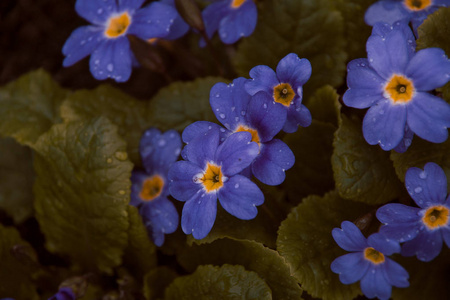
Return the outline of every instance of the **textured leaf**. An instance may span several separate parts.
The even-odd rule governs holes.
[[[196,121],[202,120],[215,122],[216,120],[209,103],[209,98],[210,90],[215,83],[220,82],[226,82],[226,79],[215,77],[209,77],[205,78],[200,78],[192,82],[176,82],[168,86],[163,88],[155,95],[150,104],[149,109],[150,117],[153,125],[164,131],[170,129],[175,129],[181,131],[188,125]]]
[[[371,204],[382,204],[390,201],[399,196],[403,188],[403,186],[396,176],[389,157],[389,153],[380,149],[379,146],[371,146],[363,139],[361,122],[354,118],[350,119],[343,115],[339,129],[335,133],[335,138],[333,143],[334,151],[331,159],[336,185],[340,195],[344,198]]]
[[[236,69],[241,76],[248,77],[250,69],[258,65],[267,65],[273,69],[283,57],[290,53],[296,53],[301,58],[307,58],[312,64],[312,75],[310,79],[304,86],[307,95],[319,87],[328,84],[336,86],[342,83],[345,70],[345,64],[347,56],[344,50],[345,44],[343,19],[341,13],[333,9],[332,0],[318,0],[314,1],[304,0],[269,0],[260,3],[258,11],[258,19],[257,26],[253,34],[240,43],[234,61]]]
[[[32,198],[33,200],[32,187],[34,176],[31,151],[26,147],[21,146],[11,138],[0,139],[0,208],[13,218],[15,223],[20,223],[32,215],[33,209]]]
[[[32,146],[38,140],[39,136],[46,132],[53,124],[61,122],[59,114],[59,107],[66,96],[68,92],[55,83],[49,74],[42,70],[38,70],[29,73],[12,82],[5,86],[0,88],[0,135],[13,137],[19,143]]]
[[[449,40],[450,32],[450,7],[445,8],[441,8],[432,14],[428,16],[422,24],[418,29],[419,38],[417,40],[417,50],[432,47],[437,47],[442,49],[445,51],[446,55],[450,57],[450,38]]]
[[[255,272],[247,271],[241,266],[224,265],[220,267],[216,267],[209,265],[204,266],[199,266],[195,272],[191,275],[177,278],[167,289],[165,299],[169,300],[174,299],[196,300],[199,299],[255,299],[255,300],[272,299],[270,289],[266,284]]]
[[[294,279],[290,274],[289,268],[282,257],[275,251],[265,247],[261,244],[253,241],[234,240],[225,238],[214,241],[210,244],[194,245],[191,247],[186,247],[178,257],[180,264],[189,272],[193,272],[197,266],[205,264],[221,265],[226,264],[235,264],[244,266],[246,270],[253,271],[257,273],[266,283],[272,291],[272,296],[274,300],[280,299],[285,300],[291,299],[300,300],[302,291]]]
[[[296,160],[295,164],[292,169],[288,170],[286,179],[284,185],[288,193],[289,201],[295,204],[299,203],[303,197],[312,194],[322,195],[334,188],[333,174],[330,159],[333,150],[332,146],[333,138],[333,134],[336,129],[333,125],[313,120],[312,124],[308,128],[303,128],[296,132],[285,136],[284,140],[294,153]]]
[[[439,165],[444,171],[446,173],[448,185],[450,188],[450,139],[443,143],[437,144],[426,141],[419,138],[415,137],[412,144],[405,153],[399,153],[392,151],[390,156],[394,163],[394,166],[399,179],[403,182],[407,170],[411,167],[417,167],[422,169],[427,162],[433,162]]]
[[[147,230],[142,221],[142,219],[137,208],[130,205],[127,208],[130,225],[128,232],[128,246],[125,250],[124,261],[125,265],[131,268],[132,273],[141,277],[151,269],[156,266],[156,247],[150,240]]]
[[[316,90],[314,95],[305,102],[305,104],[310,111],[313,119],[323,122],[333,124],[337,129],[338,125],[338,120],[341,106],[338,101],[339,96],[334,88],[328,85]]]
[[[280,227],[277,243],[277,248],[290,266],[292,274],[310,295],[323,299],[351,299],[360,293],[359,284],[345,285],[341,283],[337,274],[332,273],[330,266],[331,262],[339,256],[346,253],[334,241],[331,234],[332,229],[340,226],[341,222],[345,220],[354,220],[371,209],[369,206],[340,198],[337,192],[333,191],[323,197],[311,196],[304,199],[301,204],[295,207]]]
[[[8,297],[16,299],[28,299],[32,300],[39,299],[36,290],[36,288],[32,282],[32,270],[29,265],[25,264],[14,256],[13,256],[11,251],[14,246],[24,246],[31,250],[32,248],[28,243],[22,240],[18,231],[14,228],[7,228],[0,225],[0,259],[1,263],[0,272],[0,296],[4,298]]]
[[[61,116],[66,121],[72,121],[80,119],[90,119],[99,116],[105,116],[118,126],[118,131],[127,143],[127,149],[131,160],[135,163],[140,162],[139,148],[139,144],[142,133],[151,125],[147,106],[145,102],[139,101],[128,95],[108,85],[103,85],[94,90],[80,90],[68,96],[67,100],[61,105]]]
[[[172,283],[175,278],[178,277],[177,273],[171,269],[165,266],[164,266],[153,269],[145,275],[144,280],[144,294],[147,300],[151,300],[162,299],[164,298],[164,293],[167,286]]]
[[[35,170],[37,176],[34,188],[36,217],[46,238],[46,245],[49,250],[70,257],[71,261],[89,270],[99,270],[107,272],[121,263],[121,257],[127,244],[127,231],[129,227],[127,208],[130,191],[130,180],[132,165],[126,158],[126,145],[117,132],[117,127],[102,117],[88,121],[79,121],[56,125],[36,142]]]

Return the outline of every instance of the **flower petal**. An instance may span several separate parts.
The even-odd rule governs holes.
[[[414,240],[408,241],[403,244],[401,254],[404,256],[417,256],[417,259],[427,262],[433,260],[437,256],[438,256],[442,248],[443,240],[440,230],[429,231],[425,229],[420,232]]]
[[[343,249],[347,251],[363,251],[367,246],[366,238],[362,234],[357,226],[351,222],[347,221],[343,221],[341,224],[342,229],[338,228],[334,228],[332,231],[332,235],[337,244]]]
[[[380,233],[388,237],[401,243],[414,239],[419,233],[419,231],[422,225],[419,220],[415,222],[395,223],[383,226],[379,230]]]
[[[133,13],[136,10],[140,8],[145,1],[146,0],[117,0],[118,4],[118,11],[123,11],[127,10],[129,13]]]
[[[409,14],[403,7],[401,2],[389,1],[378,1],[373,4],[366,10],[364,18],[365,22],[369,25],[374,26],[378,22],[390,23],[391,24],[396,21],[404,19],[409,19]]]
[[[381,148],[384,150],[390,150],[394,148],[399,144],[403,137],[406,123],[406,109],[404,105],[392,105],[389,100],[386,100],[378,102],[367,111],[363,121],[363,134],[367,142],[372,145],[380,144]]]
[[[448,132],[447,128],[450,127],[450,105],[440,98],[424,92],[417,92],[412,102],[407,107],[407,122],[412,131],[420,137],[428,141],[436,143],[444,142],[448,136]]]
[[[212,129],[199,136],[192,140],[184,147],[183,152],[187,159],[188,160],[194,163],[202,168],[205,168],[207,162],[213,160],[216,151],[219,144],[219,131],[212,128]]]
[[[419,208],[408,206],[403,204],[395,203],[392,203],[384,205],[377,210],[376,215],[379,221],[386,225],[391,224],[403,223],[414,222],[420,219],[418,213],[420,210]]]
[[[182,134],[182,140],[187,144],[191,142],[194,139],[200,136],[201,135],[203,135],[210,130],[215,130],[220,132],[219,137],[220,135],[220,141],[223,141],[230,134],[232,133],[227,130],[226,130],[219,125],[218,124],[206,121],[196,121],[185,128]]]
[[[299,87],[303,86],[309,79],[311,75],[312,70],[311,63],[306,58],[300,59],[296,53],[291,53],[281,59],[277,66],[276,71],[277,76],[281,83],[289,83],[295,91]]]
[[[377,92],[381,92],[382,88],[385,83],[385,80],[379,76],[373,68],[371,68],[367,58],[361,58],[359,59],[355,59],[349,62],[347,66],[347,84],[349,88],[354,89],[372,89]]]
[[[265,65],[261,65],[254,67],[250,70],[249,74],[252,79],[245,83],[245,87],[247,92],[252,95],[255,95],[257,92],[264,91],[273,96],[273,88],[280,83],[277,77],[275,72],[269,67]]]
[[[446,175],[439,165],[430,162],[425,165],[423,172],[421,169],[414,167],[408,169],[405,175],[405,185],[408,192],[418,206],[423,208],[437,204],[443,204],[447,195],[447,180]]]
[[[361,109],[367,108],[373,105],[377,102],[379,102],[385,99],[381,91],[374,89],[354,89],[350,88],[344,93],[343,97],[343,101],[345,105],[356,108]]]
[[[113,39],[109,39],[100,44],[93,52],[90,59],[90,70],[95,79],[102,80],[111,78],[118,82],[124,82],[128,80],[131,74],[132,66],[130,45],[128,39],[124,36]]]
[[[377,232],[369,236],[367,240],[368,245],[378,251],[384,254],[385,255],[391,255],[395,253],[399,253],[401,249],[398,241],[391,239],[388,238],[388,237],[381,233]]]
[[[193,179],[195,175],[202,173],[203,169],[192,163],[187,161],[179,161],[175,162],[169,170],[168,177],[170,184],[169,189],[171,194],[176,200],[183,201],[187,201],[202,190],[203,186],[199,183],[194,183]]]
[[[78,14],[86,20],[94,24],[104,26],[107,21],[111,16],[117,12],[116,0],[95,1],[91,0],[77,0],[75,4],[75,9]]]
[[[212,3],[208,6],[202,11],[202,16],[207,36],[211,38],[218,29],[220,23],[223,18],[223,16],[227,14],[230,8],[227,1],[219,1]]]
[[[362,252],[358,252],[354,253],[350,253],[339,257],[334,260],[331,264],[331,270],[335,273],[339,274],[340,281],[344,284],[349,284],[354,283],[360,280],[366,273],[370,265],[370,262],[364,259]]]
[[[409,286],[409,282],[408,281],[409,275],[408,273],[401,265],[394,261],[388,258],[386,258],[385,263],[385,267],[383,268],[382,269],[385,277],[392,286],[401,287],[399,288],[404,288]]]
[[[392,288],[391,284],[388,282],[383,273],[386,273],[380,269],[386,266],[382,265],[376,266],[378,267],[373,266],[367,271],[365,275],[361,280],[360,286],[363,293],[367,298],[373,298],[377,297],[381,300],[387,300],[391,297]]]
[[[394,152],[395,151],[398,153],[402,153],[406,152],[406,151],[412,143],[413,138],[414,136],[414,132],[410,129],[408,125],[406,125],[405,128],[404,132],[405,132],[403,137],[399,144],[394,148]]]
[[[233,44],[242,37],[246,37],[252,34],[256,26],[257,20],[257,11],[256,4],[252,1],[245,1],[239,8],[235,9],[231,9],[224,18],[220,21],[219,28],[219,35],[221,40],[226,44]]]
[[[264,195],[256,184],[246,177],[241,175],[236,175],[228,179],[218,193],[218,197],[222,206],[227,212],[236,217],[243,220],[249,220],[255,218],[258,212],[256,206],[261,205],[264,201]]]
[[[274,139],[261,145],[261,152],[252,164],[252,172],[256,178],[265,184],[270,185],[277,185],[282,183],[285,178],[285,171],[291,168],[295,161],[295,156],[287,145],[279,139]]]
[[[301,99],[297,100],[294,100],[294,104],[289,106],[287,112],[287,116],[286,121],[283,127],[283,131],[287,133],[292,133],[297,131],[298,126],[305,127],[309,126],[312,121],[312,117],[310,112],[307,107],[301,104]]]
[[[138,206],[143,203],[143,201],[140,197],[139,195],[142,189],[142,184],[145,179],[149,177],[149,174],[146,173],[141,171],[133,171],[131,177],[131,183],[132,183],[131,187],[130,200],[129,204],[137,207]]]
[[[415,89],[419,91],[429,91],[444,85],[450,80],[450,61],[445,54],[444,50],[437,48],[427,48],[419,51],[413,56],[406,69],[406,75],[413,80]]]
[[[89,55],[99,46],[100,42],[104,39],[103,32],[103,28],[96,26],[83,26],[76,29],[72,32],[70,36],[65,43],[62,49],[62,53],[66,56],[63,62],[63,67],[68,67],[74,64]]]
[[[217,195],[215,192],[209,193],[204,192],[195,195],[195,196],[185,203],[182,212],[181,225],[182,229],[185,234],[192,234],[195,239],[202,239],[207,236],[209,232],[210,232],[215,221],[217,210]]]

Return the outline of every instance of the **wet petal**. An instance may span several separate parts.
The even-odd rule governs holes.
[[[89,55],[99,46],[100,42],[104,39],[103,32],[103,28],[95,26],[83,26],[74,30],[70,36],[65,43],[62,49],[62,53],[66,56],[63,62],[63,66],[68,67],[74,64]]]
[[[157,2],[152,2],[151,4],[137,11],[133,16],[132,23],[128,29],[128,33],[135,35],[142,39],[147,40],[151,38],[158,38],[167,36],[174,21],[174,20],[178,15],[177,11],[172,7],[168,5]]]
[[[226,44],[232,44],[239,40],[242,37],[246,37],[252,34],[256,26],[257,20],[257,11],[256,4],[252,1],[245,1],[239,8],[235,9],[230,9],[226,16],[222,19],[219,25],[219,35],[221,40]]]
[[[145,1],[146,0],[118,0],[118,11],[123,11],[127,10],[128,12],[132,13],[136,10],[140,8]]]
[[[334,228],[332,231],[332,235],[337,244],[343,249],[347,251],[363,251],[367,246],[366,238],[362,234],[356,225],[351,222],[347,221],[343,221],[341,224],[342,229],[338,228]]]
[[[378,266],[372,266],[361,280],[360,286],[362,291],[365,296],[369,298],[373,298],[377,297],[381,300],[387,300],[390,298],[392,287],[384,276],[384,271],[380,270],[385,266],[383,264]]]
[[[187,144],[197,137],[206,133],[211,130],[215,130],[220,132],[219,133],[220,141],[223,141],[231,133],[230,131],[225,129],[219,125],[218,124],[206,121],[197,121],[187,126],[184,130],[182,134],[182,140]]]
[[[211,38],[218,29],[221,21],[224,15],[226,15],[229,10],[228,3],[227,1],[219,1],[212,3],[208,6],[202,11],[202,16],[204,23],[205,29],[208,37]]]
[[[306,58],[300,59],[297,54],[291,53],[281,59],[277,66],[276,71],[277,76],[280,81],[281,82],[290,84],[294,90],[303,85],[308,81],[311,75],[312,70],[311,63]]]
[[[205,168],[207,162],[213,160],[218,146],[219,146],[219,130],[212,129],[208,131],[192,140],[184,147],[183,152],[187,159],[188,160],[194,163],[202,168]]]
[[[378,220],[384,224],[390,224],[401,223],[414,222],[421,218],[418,216],[419,208],[408,206],[403,204],[395,203],[391,203],[383,206],[378,209],[376,213]]]
[[[385,265],[386,266],[382,269],[384,273],[385,278],[387,278],[389,283],[394,286],[402,288],[408,287],[409,286],[409,282],[408,281],[409,275],[408,273],[401,265],[394,261],[388,258],[386,258]]]
[[[277,77],[275,72],[269,67],[265,65],[260,65],[255,67],[250,70],[249,74],[252,79],[245,83],[245,87],[248,93],[254,96],[257,92],[264,91],[273,96],[273,88],[280,83]]]
[[[385,255],[391,255],[395,253],[399,253],[401,249],[398,241],[387,237],[383,234],[378,232],[369,236],[367,240],[368,245],[378,251],[384,254]]]
[[[310,112],[306,106],[302,105],[300,100],[294,100],[294,105],[292,105],[288,108],[286,121],[283,127],[283,131],[287,133],[292,133],[297,131],[298,126],[305,127],[309,126],[312,121],[312,117]]]
[[[350,253],[339,257],[334,260],[331,264],[331,270],[335,273],[339,274],[339,278],[342,283],[346,284],[350,284],[359,281],[365,274],[370,266],[370,262],[364,259],[362,251],[355,253]]]
[[[408,241],[403,244],[401,254],[404,256],[417,256],[417,259],[427,262],[433,260],[437,256],[438,256],[442,248],[443,240],[440,230],[429,231],[425,229],[421,231],[415,239]]]
[[[199,174],[202,174],[203,169],[192,163],[187,161],[179,161],[175,162],[169,170],[168,177],[170,184],[169,189],[172,196],[176,199],[180,201],[187,201],[203,189],[203,184],[194,182],[194,177]]]
[[[368,25],[374,26],[378,22],[383,22],[392,24],[394,21],[405,19],[409,19],[409,13],[403,8],[402,3],[393,1],[378,1],[371,5],[367,10],[364,17],[365,21]]]
[[[77,0],[75,4],[75,9],[78,14],[79,15],[88,21],[94,24],[103,26],[111,16],[115,14],[117,11],[116,1],[114,0],[95,1],[91,0]]]
[[[217,210],[217,196],[215,192],[209,193],[204,192],[196,195],[188,201],[185,204],[182,211],[181,225],[182,229],[185,234],[192,234],[195,239],[202,239],[207,236],[209,232],[210,232],[215,221]]]

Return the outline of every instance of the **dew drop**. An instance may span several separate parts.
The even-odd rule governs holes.
[[[235,117],[235,121],[238,122],[239,121],[239,117]]]
[[[221,96],[219,95],[221,94],[217,93],[216,92],[215,97],[219,98]]]
[[[427,172],[425,171],[421,171],[423,172],[419,173],[419,177],[422,179],[426,179],[427,177]]]
[[[224,133],[226,130],[224,128],[220,128],[220,132]]]
[[[120,190],[117,192],[121,195],[125,195],[126,192],[124,190]]]
[[[104,9],[100,8],[97,10],[97,14],[100,14],[98,15],[102,14],[103,10]]]
[[[112,72],[114,68],[113,63],[112,65],[111,63],[107,65],[107,70],[110,72]]]
[[[203,176],[203,174],[201,173],[194,175],[192,179],[194,183],[198,184],[202,183],[201,179]],[[200,191],[201,190],[197,191],[200,192]]]
[[[238,187],[239,189],[239,184],[237,182],[234,187],[237,189]]]
[[[212,128],[212,126],[208,126],[208,129],[211,130]]]
[[[126,160],[128,157],[127,152],[120,151],[116,151],[118,152],[115,152],[114,156],[118,159],[121,160]]]
[[[162,147],[166,145],[166,140],[162,139],[160,139],[158,143],[159,146]]]
[[[263,106],[266,110],[267,109],[267,105],[268,104],[264,103]]]
[[[420,187],[416,187],[414,190],[415,193],[421,193],[422,192],[422,188]]]
[[[105,161],[109,164],[112,163],[112,159],[110,158],[109,158]]]
[[[219,113],[219,117],[222,119],[225,119],[226,115],[225,117],[225,114],[221,113],[220,115]]]
[[[175,155],[178,156],[180,154],[181,150],[182,149],[178,148],[175,150]]]

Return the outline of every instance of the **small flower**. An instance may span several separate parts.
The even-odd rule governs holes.
[[[251,0],[219,0],[209,5],[203,10],[202,15],[204,22],[206,33],[209,38],[211,38],[217,30],[221,39],[224,44],[232,44],[239,40],[242,37],[246,37],[252,34],[256,26],[257,18],[257,11],[256,4]],[[200,43],[203,45],[204,41]]]
[[[403,147],[411,143],[412,136],[408,130],[422,138],[431,142],[438,143],[444,142],[447,138],[450,125],[450,105],[443,100],[427,92],[446,84],[450,78],[450,62],[441,48],[429,48],[421,50],[415,53],[415,44],[413,34],[407,25],[403,23],[397,23],[392,26],[385,24],[378,23],[374,26],[373,31],[366,44],[368,59],[357,59],[350,62],[348,66],[347,84],[349,88],[343,96],[344,103],[348,106],[358,108],[369,108],[364,118],[363,125],[363,133],[367,142],[372,145],[380,144],[382,150],[390,150],[399,146]],[[407,149],[394,149],[402,152]]]
[[[101,80],[112,78],[118,82],[123,82],[128,80],[131,74],[132,62],[134,58],[130,48],[130,44],[126,36],[131,34],[145,40],[167,36],[174,21],[178,15],[175,9],[168,5],[155,2],[144,8],[139,8],[145,0],[124,0],[116,2],[115,0],[76,0],[75,9],[79,15],[94,25],[78,27],[71,35],[63,46],[62,52],[66,57],[63,62],[64,67],[69,67],[90,54],[90,71],[96,79]]]
[[[140,207],[140,213],[155,245],[160,246],[164,243],[164,235],[174,232],[178,226],[178,213],[172,202],[167,198],[169,195],[169,188],[167,176],[170,166],[176,161],[179,156],[181,148],[181,140],[177,131],[173,130],[169,130],[163,134],[155,128],[151,128],[146,131],[141,138],[140,149],[141,156],[145,172],[139,171],[133,171],[132,177],[131,198],[130,204],[136,206]]]
[[[378,22],[382,22],[390,24],[393,24],[398,21],[404,21],[407,23],[411,22],[415,33],[417,37],[417,28],[421,25],[428,15],[435,11],[440,7],[445,7],[450,5],[450,0],[381,0],[371,5],[365,13],[365,22],[373,27]]]
[[[74,300],[76,299],[75,295],[70,287],[61,287],[56,294],[49,298],[49,300]]]
[[[376,217],[385,225],[380,228],[380,232],[388,237],[405,243],[403,244],[401,254],[405,256],[411,256],[416,255],[419,260],[424,261],[430,261],[436,257],[440,252],[444,241],[450,248],[450,194],[447,198],[447,179],[443,170],[436,163],[427,163],[423,171],[418,168],[409,168],[405,176],[405,184],[408,192],[419,207],[417,208],[395,203],[391,204],[387,204],[377,210]]]
[[[185,161],[178,161],[169,169],[170,191],[175,199],[186,202],[183,207],[181,223],[182,230],[187,234],[192,234],[194,238],[201,239],[207,236],[215,221],[217,210],[217,198],[225,210],[239,219],[246,220],[255,218],[257,214],[257,205],[261,205],[264,201],[264,196],[256,184],[246,177],[238,174],[252,162],[259,152],[259,146],[252,139],[251,134],[247,132],[238,132],[231,135],[220,145],[219,138],[219,130],[211,130],[193,139],[185,148],[184,153]]]
[[[312,71],[310,62],[306,59],[300,59],[295,53],[290,53],[278,62],[276,73],[270,68],[264,65],[256,66],[250,70],[250,76],[254,79],[249,81],[244,85],[249,94],[253,95],[260,91],[264,91],[271,95],[278,106],[283,107],[287,112],[287,118],[282,131],[289,133],[296,132],[298,126],[306,127],[310,125],[312,120],[310,112],[302,103],[302,97],[303,85],[309,80]]]
[[[334,228],[332,232],[333,238],[342,249],[353,252],[342,256],[334,260],[331,265],[331,270],[335,273],[339,274],[340,281],[345,284],[351,284],[360,281],[360,286],[364,295],[369,298],[389,299],[391,294],[392,286],[399,287],[409,287],[408,277],[409,278],[408,272],[400,265],[386,256],[400,251],[400,246],[397,242],[390,240],[378,233],[373,234],[366,240],[359,229],[352,222],[344,221],[341,225],[342,229],[338,228]]]

